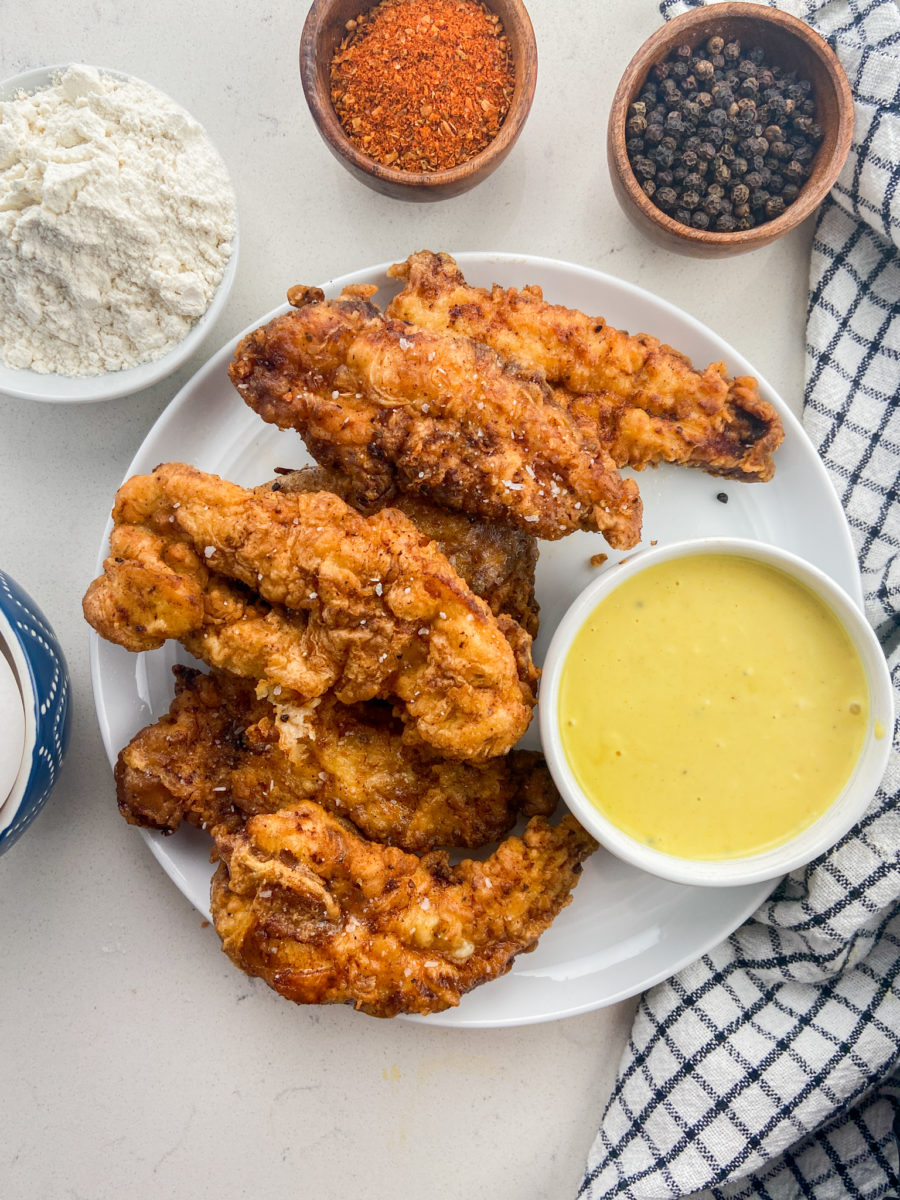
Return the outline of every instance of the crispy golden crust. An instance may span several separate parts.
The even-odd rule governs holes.
[[[541,817],[532,818],[522,838],[508,838],[486,862],[467,860],[454,867],[442,851],[420,857],[364,840],[350,826],[308,801],[294,810],[253,817],[242,832],[218,835],[215,845],[221,862],[212,881],[212,916],[227,955],[246,972],[260,977],[286,998],[303,1004],[346,1003],[375,1016],[436,1012],[457,1004],[465,992],[508,971],[517,953],[530,950],[570,898],[583,862],[597,846],[569,815],[554,829]]]
[[[421,497],[400,493],[391,498],[390,505],[402,511],[426,537],[436,542],[439,549],[475,594],[483,598],[496,616],[505,613],[521,625],[532,638],[538,633],[539,606],[535,597],[535,572],[538,556],[537,542],[534,537],[512,528],[482,521],[471,515],[447,510]],[[318,466],[309,466],[296,471],[284,472],[265,488],[289,492],[331,491],[352,505],[355,501],[348,480],[339,472]],[[383,499],[361,509],[368,514],[387,505]]]
[[[540,287],[482,289],[469,286],[451,256],[422,250],[389,270],[388,274],[405,281],[405,287],[390,303],[387,314],[422,329],[452,331],[485,343],[504,356],[542,371],[555,387],[555,398],[609,451],[618,466],[638,467],[665,461],[697,466],[715,474],[749,481],[770,479],[774,470],[772,454],[784,438],[781,422],[773,407],[761,399],[754,378],[729,379],[724,363],[715,363],[698,372],[686,357],[647,334],[631,336],[581,312],[545,302]]]
[[[493,350],[469,338],[429,332],[387,319],[355,289],[330,302],[316,289],[296,289],[289,295],[296,310],[277,317],[242,340],[229,369],[231,379],[244,400],[268,422],[299,431],[316,461],[344,472],[355,501],[364,504],[390,497],[398,489],[488,520],[512,525],[529,534],[554,540],[576,529],[601,531],[613,547],[635,546],[640,536],[641,502],[633,480],[621,480],[608,453],[578,429],[540,374],[500,358]]]
[[[345,704],[376,698],[399,699],[419,737],[451,757],[483,760],[508,751],[527,728],[534,699],[532,681],[520,678],[523,646],[513,647],[486,604],[474,595],[440,552],[398,510],[386,509],[365,519],[332,493],[252,492],[182,464],[163,464],[149,476],[134,476],[120,489],[114,510],[115,525],[103,575],[88,588],[83,604],[85,616],[99,634],[132,650],[153,649],[175,636],[202,661],[309,699],[331,690]]]
[[[218,671],[210,675],[177,666],[175,698],[167,715],[138,733],[119,755],[115,773],[119,810],[128,822],[170,833],[184,820],[199,827],[234,833],[251,815],[274,812],[309,799],[350,820],[369,838],[419,853],[442,846],[476,847],[505,837],[521,813],[550,815],[559,799],[541,755],[518,750],[480,765],[444,760],[423,744],[409,745],[388,705],[375,701],[346,707],[329,695],[301,707],[289,704],[277,706],[257,697],[252,683]]]

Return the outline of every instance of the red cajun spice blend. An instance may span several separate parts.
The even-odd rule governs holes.
[[[363,152],[385,166],[413,172],[430,172],[458,166],[483,150],[497,134],[508,111],[515,80],[509,45],[499,18],[476,0],[385,0],[347,25],[348,32],[331,63],[331,100],[341,124],[351,141]]]

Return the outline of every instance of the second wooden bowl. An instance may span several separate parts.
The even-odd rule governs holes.
[[[477,155],[453,168],[431,172],[413,172],[387,167],[360,151],[346,135],[331,103],[330,72],[332,57],[346,34],[346,22],[376,5],[363,0],[314,0],[303,28],[300,46],[300,74],[305,97],[318,131],[335,157],[353,176],[374,190],[393,197],[413,201],[436,201],[458,195],[480,183],[504,161],[522,131],[533,101],[537,72],[537,54],[533,28],[522,0],[489,0],[488,9],[499,17],[510,44],[515,74],[514,91],[507,116],[495,139]]]
[[[768,244],[796,227],[818,207],[836,180],[849,151],[853,125],[853,99],[845,73],[827,43],[804,22],[784,12],[753,3],[734,2],[693,9],[669,21],[642,45],[624,72],[612,102],[607,131],[608,164],[615,193],[627,216],[649,237],[668,248],[695,256],[720,257],[744,252]],[[629,106],[635,101],[652,67],[683,43],[696,48],[715,36],[739,40],[744,47],[759,46],[765,51],[767,65],[792,70],[812,84],[817,120],[825,132],[813,160],[811,172],[798,197],[781,216],[747,230],[728,233],[702,230],[680,223],[657,207],[644,193],[631,167],[626,148],[626,124]]]

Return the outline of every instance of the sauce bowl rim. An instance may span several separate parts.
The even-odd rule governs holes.
[[[777,878],[803,865],[833,846],[859,820],[875,793],[888,764],[894,723],[894,694],[889,670],[879,643],[861,608],[833,579],[801,557],[785,549],[749,538],[707,537],[640,549],[609,567],[577,596],[562,618],[548,646],[540,686],[539,723],[542,748],[554,781],[570,811],[603,846],[622,860],[672,882],[706,886],[738,886]],[[600,812],[579,786],[562,747],[558,711],[560,676],[574,637],[594,610],[611,592],[638,573],[667,560],[699,555],[723,555],[748,558],[776,567],[806,586],[830,608],[851,639],[862,664],[869,693],[869,717],[865,739],[849,779],[834,800],[814,822],[778,846],[737,858],[711,860],[680,857],[652,848],[622,830]],[[874,734],[878,721],[885,727],[883,737]]]

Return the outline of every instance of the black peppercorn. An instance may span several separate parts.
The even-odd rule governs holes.
[[[629,135],[636,136],[641,136],[647,128],[647,122],[645,117],[641,115],[634,115],[627,120],[626,125],[626,130]]]
[[[723,51],[723,55],[727,62],[735,62],[740,59],[741,49],[741,45],[739,41],[735,40],[725,44]]]
[[[640,156],[632,160],[632,167],[636,176],[640,179],[646,179],[653,178],[656,173],[656,164],[650,159],[644,156]]]
[[[652,198],[656,190],[656,183],[651,179],[645,179],[641,185],[642,189],[648,198]]]
[[[725,233],[734,232],[736,225],[736,219],[730,214],[724,213],[717,217],[715,224],[715,231]]]
[[[767,202],[770,198],[770,193],[762,187],[751,191],[749,202],[751,209],[764,209]]]
[[[788,183],[783,187],[782,195],[785,205],[790,205],[796,200],[799,193],[799,189],[796,185]]]
[[[713,87],[711,93],[711,98],[715,103],[724,108],[731,104],[734,100],[734,95],[732,89],[727,83],[721,82],[717,82]]]
[[[656,145],[662,141],[664,134],[664,129],[662,124],[655,123],[647,126],[644,132],[644,138],[647,143],[651,145]]]
[[[661,187],[657,189],[654,199],[657,205],[665,210],[674,209],[678,202],[678,194],[670,187]]]
[[[776,218],[784,213],[786,206],[782,197],[778,196],[773,196],[765,203],[765,210],[766,218],[770,220]]]
[[[731,177],[731,170],[725,162],[718,161],[713,164],[713,176],[717,184],[723,184],[728,182]]]

